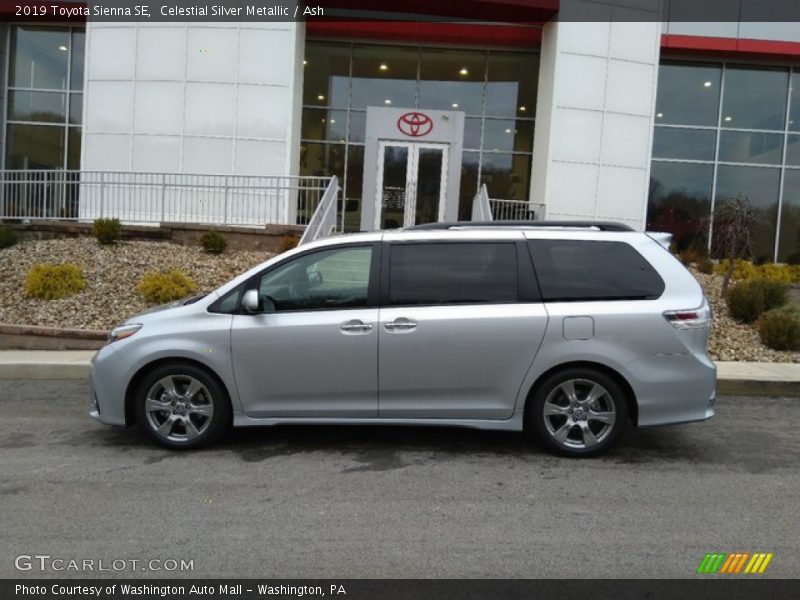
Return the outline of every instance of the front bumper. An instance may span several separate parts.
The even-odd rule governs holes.
[[[126,425],[125,410],[125,384],[128,380],[128,371],[129,365],[120,359],[111,345],[106,345],[98,351],[92,359],[90,367],[90,400],[89,415],[100,422],[111,425]]]

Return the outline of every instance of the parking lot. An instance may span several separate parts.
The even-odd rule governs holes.
[[[193,560],[193,577],[251,576],[276,577],[691,577],[706,552],[771,552],[775,555],[763,577],[796,577],[800,558],[800,523],[797,500],[800,495],[800,400],[784,398],[720,398],[717,417],[706,423],[627,432],[618,448],[596,460],[569,460],[548,455],[518,434],[435,428],[365,427],[295,427],[237,430],[215,447],[195,453],[168,452],[152,445],[136,430],[111,429],[87,417],[87,384],[80,381],[15,381],[0,381],[0,507],[0,577],[89,576],[93,573],[16,571],[13,560],[20,554],[45,554],[66,559]],[[108,575],[163,577],[163,571],[104,573]]]

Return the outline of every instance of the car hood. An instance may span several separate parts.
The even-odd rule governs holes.
[[[126,323],[134,323],[149,320],[149,316],[158,313],[169,310],[179,309],[192,304],[201,300],[208,296],[208,293],[198,294],[168,303],[152,307],[133,316],[126,320]],[[160,317],[164,315],[159,315]]]

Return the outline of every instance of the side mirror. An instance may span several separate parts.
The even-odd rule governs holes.
[[[258,290],[254,289],[250,289],[245,292],[242,298],[241,304],[245,311],[252,314],[256,313],[260,311]]]

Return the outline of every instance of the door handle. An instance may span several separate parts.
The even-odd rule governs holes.
[[[350,333],[355,332],[367,332],[373,329],[373,325],[372,324],[364,322],[358,319],[347,321],[340,325],[340,330],[344,332]]]
[[[407,331],[415,329],[417,326],[417,322],[413,320],[406,318],[400,317],[391,322],[385,323],[384,326],[385,330],[389,332],[402,331]]]

